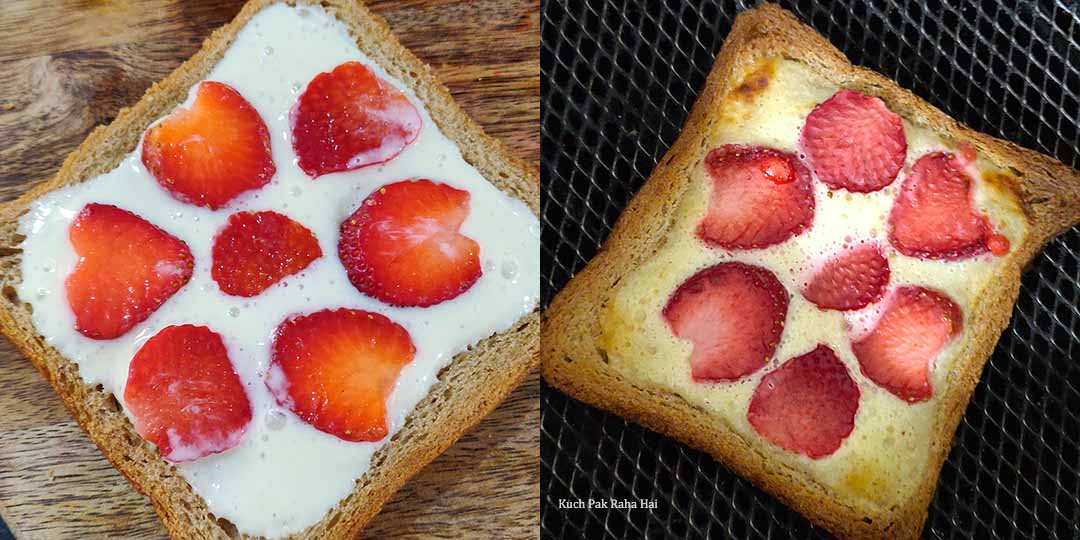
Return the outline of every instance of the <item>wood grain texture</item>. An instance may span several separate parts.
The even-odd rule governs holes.
[[[135,103],[151,83],[165,76],[196,50],[212,30],[234,17],[243,2],[181,1],[154,0],[135,4],[86,0],[49,3],[21,0],[0,4],[0,138],[0,200],[10,200],[36,182],[49,178],[94,126],[112,121],[120,108]],[[0,342],[0,489],[0,514],[21,540],[86,538],[162,539],[166,536],[146,498],[133,491],[86,437],[39,374],[5,341]],[[364,532],[364,538],[536,538],[539,529],[539,383],[535,374],[493,414],[407,485]],[[432,66],[460,103],[489,133],[507,143],[516,154],[534,163],[539,157],[539,0],[393,1],[368,1],[374,11],[385,18],[404,44]]]

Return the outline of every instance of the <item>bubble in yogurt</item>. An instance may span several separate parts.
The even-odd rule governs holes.
[[[239,308],[234,306],[230,308],[228,312],[230,316],[235,318],[239,316],[240,314],[240,310]]]
[[[287,421],[287,417],[285,413],[278,409],[271,409],[266,413],[265,421],[267,428],[273,431],[278,431],[285,427]]]
[[[515,279],[518,275],[518,266],[516,262],[512,260],[508,260],[503,262],[501,266],[501,274],[504,279],[511,280]]]

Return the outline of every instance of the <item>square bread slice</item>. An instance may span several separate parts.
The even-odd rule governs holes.
[[[26,212],[31,201],[55,189],[73,185],[114,169],[137,145],[147,127],[186,100],[190,88],[208,75],[246,23],[273,0],[249,0],[233,21],[212,33],[199,52],[150,89],[138,103],[121,111],[110,125],[96,128],[66,160],[56,176],[0,208],[0,329],[50,382],[71,413],[114,466],[141,492],[149,496],[172,539],[248,539],[232,524],[209,513],[207,504],[158,452],[138,435],[112,395],[81,380],[78,367],[49,345],[32,324],[31,305],[19,298],[17,291],[21,280],[18,220]],[[437,382],[388,443],[375,453],[368,472],[356,481],[355,489],[317,523],[287,538],[313,540],[352,539],[379,511],[397,489],[491,411],[538,363],[539,314],[535,311],[514,323],[511,328],[484,340],[457,356],[439,374]],[[502,143],[486,135],[455,101],[430,68],[401,45],[383,20],[354,0],[323,0],[304,4],[319,4],[345,25],[361,51],[413,91],[443,133],[459,147],[465,160],[503,192],[524,202],[536,215],[539,208],[539,179],[536,167],[515,157]]]
[[[1048,240],[1080,219],[1080,174],[1051,158],[971,130],[879,74],[854,66],[824,38],[779,7],[765,5],[739,14],[681,134],[621,216],[599,254],[556,297],[542,318],[542,375],[561,391],[703,450],[842,539],[918,539],[942,465],[961,416],[1017,298],[1021,271]],[[875,104],[905,142],[887,188],[859,190],[826,187],[799,139],[808,115],[834,94]],[[891,244],[889,215],[906,179],[934,161],[963,171],[969,201],[976,225],[994,233],[972,254],[905,255]],[[807,282],[843,244],[869,240],[886,254],[893,275],[868,306],[849,311],[825,310],[808,301]],[[884,328],[890,312],[917,285],[940,291],[952,301],[925,301],[937,295],[912,295],[930,315],[918,329],[939,332],[926,361],[910,363],[911,373],[875,369],[872,347],[898,352],[893,343],[866,344],[875,323]],[[772,207],[768,223],[739,214],[756,196],[723,171],[755,156],[774,156],[756,172],[740,172],[779,184],[805,182],[807,200],[800,205]],[[748,236],[773,234],[774,221],[810,209],[813,218],[766,243],[742,242]],[[751,345],[738,341],[771,302],[784,314],[765,320],[770,329]],[[732,350],[750,351],[738,366],[709,364]],[[923,386],[905,386],[912,372],[923,374]],[[812,354],[818,344],[828,346],[833,354]],[[718,206],[725,219],[705,219]],[[755,287],[769,289],[766,295],[743,293]],[[848,144],[841,136],[832,145]]]

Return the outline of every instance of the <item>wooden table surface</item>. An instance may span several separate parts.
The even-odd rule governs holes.
[[[121,107],[135,103],[152,82],[164,77],[199,48],[204,38],[235,15],[242,2],[159,0],[125,3],[95,0],[34,1],[0,2],[0,200],[12,199],[32,184],[48,178],[94,126],[110,122]],[[19,539],[161,539],[167,536],[146,498],[136,493],[102,456],[68,414],[43,378],[5,341],[0,338],[0,513]],[[539,380],[535,373],[498,410],[409,483],[360,536],[367,538],[487,538],[516,539],[537,538],[539,513]],[[469,2],[404,0],[368,2],[373,10],[386,18],[403,43],[433,67],[461,104],[490,134],[507,142],[517,154],[535,164],[539,156],[539,0],[480,0]]]

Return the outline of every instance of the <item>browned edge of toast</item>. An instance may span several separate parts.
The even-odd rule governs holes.
[[[141,492],[148,495],[171,536],[176,539],[209,539],[252,538],[237,532],[234,525],[209,513],[205,503],[167,461],[136,433],[113,396],[80,380],[77,367],[44,341],[31,324],[29,305],[18,300],[16,289],[21,277],[17,221],[32,200],[54,189],[84,181],[113,169],[136,147],[146,127],[187,99],[188,90],[212,70],[243,26],[255,13],[275,0],[250,0],[232,21],[215,31],[195,54],[162,81],[151,86],[139,102],[121,111],[110,125],[96,128],[65,161],[55,177],[33,188],[16,200],[0,206],[0,330],[26,355],[60,395],[70,412],[112,463]],[[512,328],[482,341],[468,351],[460,354],[439,375],[439,381],[388,443],[373,456],[369,472],[359,479],[353,492],[319,522],[288,538],[296,540],[351,540],[403,484],[497,406],[538,365],[539,315],[535,312],[517,321]],[[324,0],[317,2],[286,0],[288,4],[319,3],[345,23],[362,51],[415,92],[443,133],[459,146],[465,159],[504,192],[527,203],[535,215],[539,213],[539,176],[537,167],[516,157],[500,142],[486,135],[455,101],[430,68],[400,44],[383,19],[351,0]]]
[[[868,69],[854,66],[823,37],[782,8],[768,4],[740,13],[678,138],[621,216],[600,252],[557,296],[542,316],[542,373],[548,382],[575,398],[613,412],[707,452],[826,529],[845,539],[918,539],[943,464],[960,419],[983,368],[1009,318],[1018,294],[1021,271],[1048,239],[1076,223],[1080,217],[1080,173],[1047,156],[971,130],[892,81]],[[600,333],[598,318],[611,290],[628,273],[653,256],[663,242],[679,200],[690,179],[689,170],[699,164],[709,125],[715,121],[721,101],[743,73],[760,59],[779,56],[806,64],[832,83],[882,98],[893,111],[951,141],[969,141],[984,156],[1014,174],[1018,181],[1009,187],[1021,202],[1031,228],[1028,239],[1013,250],[968,317],[968,327],[976,329],[958,352],[954,371],[948,375],[935,422],[928,465],[916,493],[903,504],[877,511],[846,502],[805,473],[772,461],[721,420],[672,393],[636,385],[611,368],[597,340]]]

